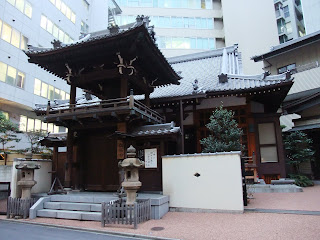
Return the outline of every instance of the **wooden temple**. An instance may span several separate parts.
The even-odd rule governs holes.
[[[235,117],[243,131],[242,142],[244,146],[243,155],[249,159],[253,156],[256,161],[252,162],[248,171],[252,169],[267,180],[286,176],[279,117],[277,111],[293,82],[289,73],[270,77],[267,73],[254,76],[242,75],[241,58],[237,51],[237,46],[201,53],[166,59],[158,49],[148,17],[138,16],[135,23],[119,27],[112,27],[105,31],[90,34],[70,45],[64,45],[55,41],[53,49],[47,49],[30,47],[26,53],[29,61],[66,80],[70,86],[70,101],[65,103],[50,101],[47,106],[37,106],[35,112],[48,122],[67,127],[68,131],[66,138],[54,136],[43,141],[47,146],[55,147],[54,166],[66,186],[78,189],[101,191],[115,191],[120,186],[118,161],[125,158],[125,150],[131,143],[137,150],[138,156],[147,163],[145,168],[141,170],[142,191],[162,191],[162,177],[161,156],[169,154],[189,154],[201,152],[200,140],[209,134],[205,126],[213,109],[221,105],[235,111]],[[57,148],[64,145],[68,146],[66,155],[58,158]],[[76,87],[84,90],[86,96],[76,97]]]

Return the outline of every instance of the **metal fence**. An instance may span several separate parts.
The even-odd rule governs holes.
[[[33,204],[35,204],[36,200],[35,198],[24,199],[18,198],[13,198],[9,197],[8,199],[7,212],[7,218],[13,218],[17,216],[25,218],[28,218],[29,216],[29,211]]]
[[[133,205],[128,205],[124,203],[120,202],[120,200],[115,201],[107,203],[103,202],[102,204],[101,225],[103,227],[107,224],[119,224],[134,225],[135,230],[138,224],[151,219],[151,203],[150,198],[146,200],[139,200]]]

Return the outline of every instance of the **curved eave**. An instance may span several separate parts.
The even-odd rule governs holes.
[[[54,49],[33,52],[31,51],[24,51],[29,58],[29,62],[36,64],[42,68],[55,75],[61,78],[65,78],[61,71],[56,73],[53,66],[49,66],[44,62],[47,62],[49,58],[55,56],[58,62],[60,60],[63,64],[67,61],[61,61],[66,59],[64,55],[72,55],[72,52],[78,51],[82,48],[90,48],[95,49],[99,45],[115,42],[120,39],[124,39],[140,32],[144,34],[146,42],[148,45],[143,47],[149,51],[151,51],[152,57],[156,57],[156,61],[158,64],[157,69],[161,69],[162,71],[160,74],[163,76],[159,82],[154,84],[159,86],[167,84],[180,84],[178,82],[181,78],[174,70],[163,55],[154,42],[149,33],[147,28],[142,24],[131,29],[115,34],[106,35],[95,37],[84,42],[80,42],[75,44],[68,45]]]

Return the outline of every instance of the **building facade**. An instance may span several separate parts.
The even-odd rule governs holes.
[[[39,47],[51,47],[51,42],[55,39],[65,43],[69,43],[77,41],[82,32],[95,31],[107,28],[108,24],[108,1],[78,0],[45,0],[41,1],[33,0],[0,0],[0,111],[4,112],[7,117],[14,122],[18,123],[21,131],[44,130],[50,132],[60,132],[67,129],[52,124],[48,124],[34,114],[32,110],[35,104],[45,104],[50,100],[55,100],[64,101],[70,98],[69,92],[70,88],[67,83],[60,78],[32,64],[28,63],[28,57],[22,52],[27,50],[27,45],[31,45]],[[21,135],[22,139],[16,147],[16,149],[24,149],[30,145],[22,133]]]
[[[246,73],[260,73],[262,65],[253,63],[250,59],[252,55],[268,51],[270,47],[278,43],[277,33],[274,14],[273,2],[268,0],[241,0],[237,1],[227,0],[165,0],[161,1],[155,0],[116,0],[122,10],[122,14],[116,17],[116,21],[118,25],[123,25],[134,21],[136,16],[143,14],[151,17],[151,25],[155,26],[157,44],[166,57],[171,57],[180,55],[196,53],[204,51],[217,49],[235,44],[239,44],[239,50],[243,55],[243,71]],[[252,19],[258,19],[258,21],[252,21]]]
[[[304,36],[306,33],[304,19],[305,15],[302,10],[302,1],[300,0],[274,0],[274,5],[277,25],[278,31],[279,43],[283,43],[296,38]],[[308,1],[303,1],[304,3]]]
[[[265,68],[273,74],[282,73],[289,70],[293,73],[294,83],[283,103],[283,110],[284,114],[280,117],[281,124],[286,126],[285,131],[304,131],[313,141],[313,146],[316,153],[316,160],[312,164],[312,170],[310,163],[304,164],[301,168],[304,173],[311,175],[318,179],[320,178],[320,143],[319,139],[320,123],[320,115],[319,106],[320,100],[319,96],[320,88],[320,69],[319,65],[320,59],[320,31],[318,31],[300,38],[274,47],[271,51],[259,56],[252,58],[256,61],[263,61]]]

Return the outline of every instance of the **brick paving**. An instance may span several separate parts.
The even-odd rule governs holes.
[[[136,230],[131,227],[121,226],[110,226],[102,228],[99,222],[81,221],[43,218],[39,218],[32,220],[18,220],[28,222],[49,224],[74,227],[85,229],[92,229],[100,231],[130,233],[135,235],[139,234],[152,237],[160,237],[191,240],[196,239],[206,240],[217,239],[265,239],[298,240],[302,239],[307,240],[311,240],[320,239],[320,215],[286,214],[246,212],[242,214],[208,213],[192,213],[170,212],[160,220],[153,220],[140,224]],[[249,204],[248,208],[259,209],[276,209],[306,211],[320,211],[320,186],[314,186],[316,187],[304,188],[304,192],[298,193],[260,193],[254,194],[255,199]],[[0,220],[4,218],[4,216],[0,216]]]

